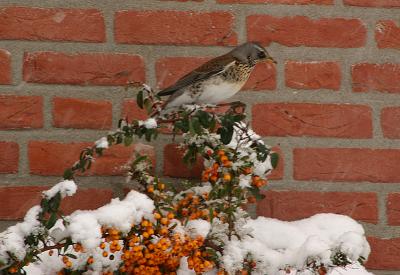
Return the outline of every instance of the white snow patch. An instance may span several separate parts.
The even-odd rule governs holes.
[[[103,137],[101,138],[95,142],[95,146],[98,148],[108,149],[107,148],[109,147],[109,143],[108,142],[107,137]]]
[[[207,236],[210,231],[211,227],[210,223],[204,220],[198,219],[196,220],[192,220],[187,223],[186,227],[186,231],[189,235],[191,238],[195,238],[199,236],[200,236],[204,238]]]
[[[152,129],[157,128],[158,124],[157,126],[157,122],[154,118],[150,118],[148,119],[143,122],[143,126],[148,129]]]
[[[77,189],[77,186],[74,181],[70,180],[65,180],[57,184],[50,189],[46,191],[43,192],[43,194],[47,199],[51,199],[52,198],[59,192],[61,193],[61,197],[63,198],[67,196],[71,196],[75,194]]]

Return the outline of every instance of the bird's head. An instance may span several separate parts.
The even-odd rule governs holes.
[[[259,43],[255,42],[247,42],[237,47],[231,51],[231,53],[239,62],[247,64],[251,66],[253,66],[259,62],[263,62],[263,61],[276,64],[276,62],[268,53],[265,48],[260,45]]]

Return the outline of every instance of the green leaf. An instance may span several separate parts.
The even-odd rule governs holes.
[[[145,98],[144,101],[144,103],[143,104],[148,114],[150,114],[152,111],[152,103],[150,99],[149,98]]]
[[[271,164],[274,169],[277,167],[279,159],[279,155],[278,154],[274,152],[275,153],[271,153],[270,156],[271,160]]]
[[[75,259],[77,259],[77,256],[73,254],[68,253],[66,254],[65,255],[65,256]]]
[[[191,133],[194,134],[198,134],[198,135],[202,133],[202,129],[199,121],[198,118],[194,117],[193,118],[189,120],[189,128]]]
[[[217,133],[220,134],[221,138],[221,141],[225,144],[229,144],[232,139],[233,133],[233,128],[232,126],[230,127],[222,127],[218,129]]]
[[[141,109],[143,109],[144,103],[144,94],[143,90],[140,90],[137,95],[137,100],[136,98],[137,104]]]
[[[64,179],[66,180],[70,180],[72,179],[74,174],[71,168],[69,168],[65,170],[63,176]]]
[[[55,224],[58,218],[56,213],[52,213],[49,219],[46,224],[46,228],[49,229],[51,229]]]
[[[127,146],[131,145],[133,141],[133,140],[132,136],[125,136],[124,141],[124,145]]]

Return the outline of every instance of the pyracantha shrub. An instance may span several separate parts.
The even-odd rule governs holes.
[[[284,274],[292,272],[324,274],[339,266],[343,267],[363,262],[369,253],[369,246],[365,239],[363,228],[348,217],[330,214],[317,215],[308,219],[291,223],[265,218],[251,219],[243,206],[263,198],[260,189],[267,185],[267,176],[277,164],[278,157],[247,124],[243,104],[237,102],[216,106],[184,106],[160,115],[162,102],[146,85],[137,94],[137,104],[148,111],[149,117],[146,121],[120,119],[118,129],[82,151],[77,162],[64,172],[64,180],[43,194],[42,202],[28,211],[23,222],[11,227],[0,235],[0,268],[4,274],[201,274]],[[118,144],[130,145],[143,137],[148,142],[154,141],[160,131],[169,131],[179,141],[179,145],[185,152],[182,160],[189,166],[202,158],[204,165],[200,181],[172,184],[163,181],[153,173],[152,161],[146,156],[138,154],[127,166],[127,178],[134,188],[122,200],[117,198],[99,209],[88,211],[77,211],[66,217],[60,212],[60,203],[64,197],[73,195],[76,191],[76,177],[90,168],[93,162],[109,147]]]

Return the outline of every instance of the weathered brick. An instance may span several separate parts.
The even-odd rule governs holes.
[[[387,107],[382,109],[380,118],[381,120],[381,124],[382,130],[384,137],[393,139],[400,138],[400,107]]]
[[[331,5],[333,4],[333,0],[217,0],[218,3],[225,4],[235,4],[233,3],[240,4],[260,4],[264,3],[281,4],[305,5],[309,4],[322,5]]]
[[[200,158],[198,158],[196,163],[190,168],[183,163],[183,157],[185,150],[178,148],[176,144],[167,144],[164,148],[164,163],[163,172],[164,176],[174,177],[179,178],[201,178],[201,173],[203,169],[203,160]]]
[[[175,83],[180,78],[191,71],[195,69],[202,64],[211,59],[207,57],[169,57],[157,60],[155,68],[156,68],[157,87],[161,89],[165,88]],[[258,63],[256,66],[249,79],[242,89],[243,90],[272,90],[276,88],[276,69],[274,65],[266,63]]]
[[[52,187],[49,186],[11,186],[9,187],[0,187],[0,219],[5,220],[13,220],[22,219],[28,210],[35,205],[39,204],[42,197],[42,192]],[[113,191],[109,189],[87,188],[85,189],[79,189],[75,195],[71,197],[67,197],[62,200],[61,209],[64,214],[69,214],[78,209],[85,210],[90,210],[95,209],[109,202],[113,196]]]
[[[355,6],[368,7],[380,7],[385,8],[400,7],[400,1],[398,0],[343,0],[344,4],[347,5]]]
[[[79,155],[82,149],[92,145],[92,143],[63,143],[52,141],[30,141],[28,147],[28,155],[30,167],[30,173],[36,175],[62,175],[65,169],[68,168],[79,159]],[[148,155],[154,162],[155,158],[155,153],[153,147],[151,146],[140,144],[135,144],[126,148],[124,145],[116,145],[104,151],[103,156],[97,158],[90,169],[85,175],[99,175],[103,176],[120,175],[126,175],[126,170],[123,166],[127,164],[131,159],[134,159],[136,152],[142,154]]]
[[[4,95],[0,95],[0,129],[15,129],[38,128],[43,128],[43,101],[42,97],[38,96],[24,96]]]
[[[340,66],[337,62],[319,61],[306,62],[298,61],[288,61],[285,65],[285,80],[286,86],[296,89],[326,89],[339,90],[341,82],[341,73]]]
[[[258,215],[290,221],[306,218],[318,213],[332,213],[348,215],[355,219],[376,224],[378,220],[377,197],[375,193],[337,192],[315,192],[293,191],[268,191],[263,193],[267,196],[257,204],[257,213]]]
[[[392,64],[388,63],[384,64],[374,64],[361,63],[352,66],[352,88],[354,92],[361,92],[376,91],[392,93],[400,93],[400,64]]]
[[[371,108],[367,106],[342,104],[322,104],[300,103],[265,103],[263,104],[257,104],[253,106],[252,115],[252,124],[254,129],[258,134],[266,136],[314,136],[329,137],[352,138],[372,138],[372,115]]]
[[[13,7],[0,8],[0,39],[23,40],[39,40],[62,41],[99,42],[105,42],[105,25],[103,15],[99,10],[93,9],[72,9],[48,8]]]
[[[115,27],[115,39],[117,43],[140,44],[159,44],[182,45],[237,45],[237,36],[233,29],[234,19],[233,13],[225,12],[207,12],[179,11],[139,11],[131,10],[129,11],[120,11],[116,13],[114,25]]]
[[[57,97],[53,99],[53,126],[61,128],[77,128],[100,129],[110,129],[112,125],[112,105],[110,101],[102,100],[90,100],[74,98],[61,98]]]
[[[54,84],[91,85],[125,85],[129,82],[145,82],[144,60],[137,55],[110,53],[81,53],[71,54],[56,52],[34,52],[25,54],[24,59],[23,77],[26,82]]]
[[[11,55],[8,51],[1,49],[0,50],[0,84],[10,84],[12,83],[11,60]]]
[[[375,39],[377,43],[378,48],[395,48],[399,49],[400,47],[400,26],[397,26],[395,21],[393,20],[381,20],[377,22],[375,29]],[[399,3],[399,7],[400,5],[400,1],[398,1]]]
[[[293,150],[294,158],[294,178],[297,180],[305,180],[312,181],[316,180],[331,181],[349,181],[354,182],[361,181],[381,183],[394,183],[400,181],[400,173],[398,166],[400,159],[400,150],[394,149],[380,149],[358,148],[297,148]]]
[[[136,102],[136,100],[132,99],[125,99],[123,102],[122,107],[121,118],[128,119],[128,121],[132,121],[133,119],[144,120],[148,117],[147,113],[144,109],[140,109]]]
[[[390,193],[387,198],[387,205],[386,203],[388,223],[390,225],[400,225],[400,193]]]
[[[355,48],[364,46],[366,41],[366,28],[362,21],[358,19],[330,18],[312,19],[304,16],[282,17],[276,17],[268,15],[251,15],[247,17],[247,36],[249,41],[259,41],[266,45],[274,42],[291,47],[303,46],[318,47],[349,48]]]
[[[17,143],[13,142],[6,142],[0,141],[0,174],[7,174],[16,173],[18,172],[19,152],[19,146]]]
[[[386,239],[382,239],[375,237],[369,237],[368,241],[371,247],[371,252],[366,263],[366,267],[371,269],[386,270],[400,270],[400,238]]]

